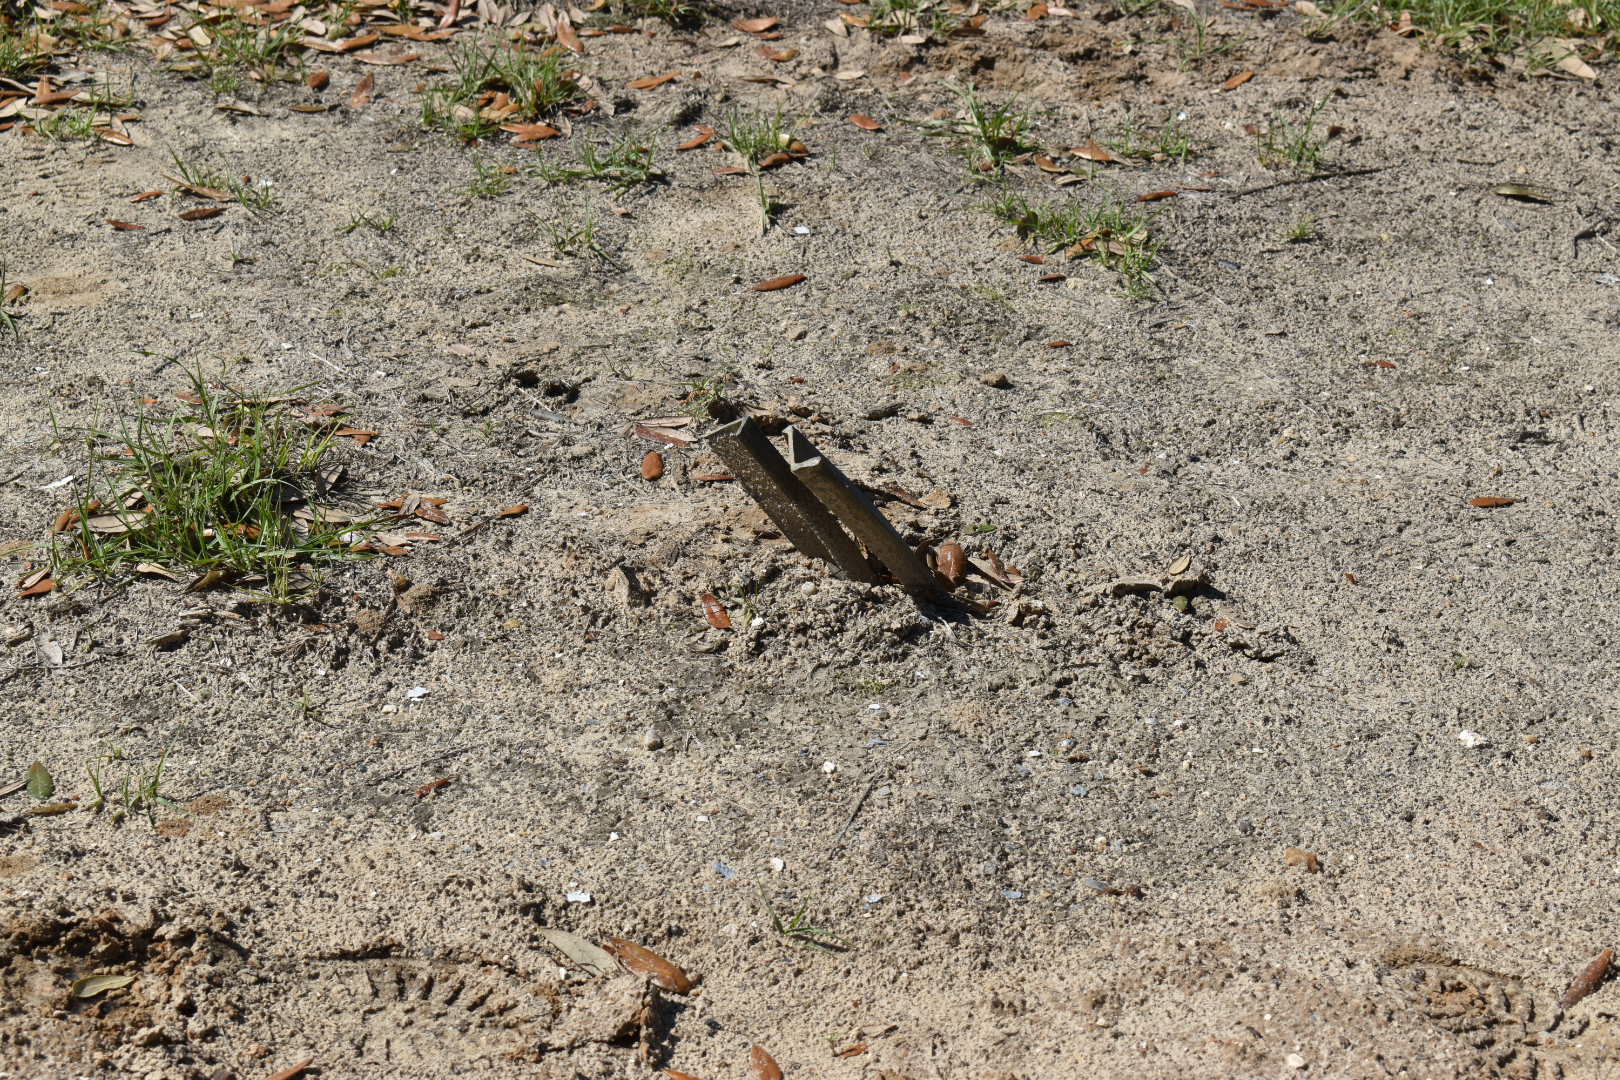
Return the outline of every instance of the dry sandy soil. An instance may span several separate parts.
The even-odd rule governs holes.
[[[4,785],[39,760],[79,810],[25,818],[26,792],[0,801],[0,1076],[197,1078],[346,1077],[745,1077],[757,1043],[793,1078],[1620,1076],[1620,985],[1559,1007],[1573,975],[1617,938],[1617,491],[1620,281],[1615,232],[1620,114],[1607,74],[1592,82],[1474,71],[1393,33],[1210,8],[1218,52],[1199,57],[1185,13],[991,14],[980,35],[914,45],[823,25],[847,7],[797,0],[675,33],[657,23],[583,41],[599,108],[567,119],[582,142],[638,131],[668,178],[618,194],[599,183],[546,184],[527,165],[575,159],[567,140],[469,145],[420,124],[421,87],[444,81],[446,42],[396,66],[312,54],[332,85],[245,84],[236,110],[138,50],[95,57],[135,85],[131,146],[0,134],[0,234],[18,335],[0,337],[0,527],[6,540],[43,538],[85,463],[53,430],[170,404],[194,367],[261,392],[299,386],[377,437],[341,453],[368,492],[444,497],[442,540],[333,572],[310,602],[283,609],[151,578],[15,595],[38,549],[10,553],[0,672]],[[645,481],[633,421],[700,410],[696,386],[794,421],[860,483],[934,497],[880,504],[910,541],[990,547],[1025,576],[1012,592],[969,579],[994,612],[980,617],[921,607],[893,586],[853,586],[781,541],[703,447],[669,448],[663,478]],[[934,119],[952,119],[964,79],[1032,113],[1036,142],[1059,151],[1180,119],[1193,156],[1111,165],[1068,187],[1027,159],[1005,181],[1034,200],[1148,210],[1162,249],[1146,297],[1091,259],[1035,264]],[[720,145],[674,148],[737,110],[778,110],[810,153],[766,175],[779,217],[763,236],[753,184]],[[591,979],[547,944],[542,927],[639,941],[701,980],[692,994],[659,993],[628,973]],[[172,156],[273,183],[274,209],[183,222]],[[150,773],[166,750],[162,810],[122,822],[89,813],[88,763],[116,776]],[[1318,102],[1319,172],[1261,165],[1257,132],[1301,122]],[[845,948],[826,952],[775,932],[766,903],[830,931]],[[558,252],[549,228],[594,215],[602,254]],[[780,16],[779,63],[730,19]],[[70,999],[69,984],[90,973],[134,976],[122,989]],[[471,197],[479,165],[513,168],[504,195]],[[710,628],[696,598],[709,591],[730,610],[731,630]],[[1494,195],[1503,182],[1537,186],[1545,203]],[[791,272],[805,281],[774,293],[749,286]],[[625,83],[668,70],[680,78],[647,91]]]

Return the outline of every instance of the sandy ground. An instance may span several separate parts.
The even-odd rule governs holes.
[[[42,537],[83,461],[51,435],[184,390],[189,366],[265,391],[301,384],[378,437],[344,455],[369,491],[445,497],[446,540],[332,574],[314,602],[285,612],[156,580],[2,600],[0,780],[44,762],[62,794],[88,800],[87,763],[138,776],[168,751],[162,789],[178,807],[114,826],[106,813],[22,818],[26,793],[0,801],[0,1076],[260,1079],[313,1058],[306,1076],[345,1077],[743,1077],[758,1043],[793,1077],[1620,1077],[1620,989],[1556,1006],[1575,972],[1616,939],[1617,466],[1620,308],[1616,101],[1607,74],[1594,83],[1472,72],[1393,34],[1212,11],[1225,51],[1189,64],[1177,49],[1186,18],[1091,8],[1035,21],[994,13],[981,36],[912,46],[824,28],[840,5],[793,3],[772,10],[796,59],[773,64],[723,19],[697,31],[592,37],[578,63],[602,88],[673,69],[681,78],[648,91],[609,88],[576,137],[640,131],[669,181],[623,194],[514,173],[504,196],[469,198],[477,167],[569,159],[565,142],[467,147],[419,124],[420,91],[447,46],[395,67],[331,57],[325,96],[293,83],[242,91],[254,113],[220,110],[208,89],[125,53],[101,61],[133,75],[141,102],[130,148],[0,134],[0,257],[29,291],[0,350],[2,538]],[[663,478],[644,481],[632,421],[682,412],[705,379],[733,402],[791,417],[857,481],[935,498],[881,504],[909,540],[992,548],[1026,579],[983,618],[920,607],[892,586],[853,586],[782,542],[703,448],[669,449]],[[1086,205],[1177,188],[1150,208],[1163,249],[1146,299],[1090,260],[1033,265],[953,146],[912,124],[955,113],[952,79],[1034,111],[1037,141],[1061,149],[1183,114],[1194,157],[1111,167],[1066,188],[1031,163],[1010,170],[1012,191]],[[767,177],[784,210],[763,237],[753,189],[724,150],[673,148],[736,109],[780,110],[810,154]],[[630,974],[591,980],[545,943],[542,927],[639,941],[702,980],[690,995],[652,992]],[[165,176],[173,154],[274,183],[277,211],[185,222]],[[1262,167],[1246,127],[1300,121],[1318,101],[1330,178]],[[591,214],[610,261],[555,252],[546,227]],[[774,932],[766,903],[830,931],[846,948],[825,953]],[[122,989],[71,1000],[69,984],[93,972],[134,976]],[[730,609],[732,630],[709,627],[696,598],[710,591]],[[392,231],[343,230],[359,214],[394,215]],[[1493,195],[1501,183],[1537,185],[1549,203]],[[790,272],[805,282],[767,294],[748,286]],[[343,105],[368,73],[372,100]]]

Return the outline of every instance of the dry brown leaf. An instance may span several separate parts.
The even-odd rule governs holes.
[[[806,280],[806,276],[802,274],[788,274],[768,279],[753,286],[751,291],[766,292],[782,290],[796,285]]]
[[[1140,203],[1155,201],[1176,196],[1179,193],[1173,189],[1145,193],[1136,197],[1135,201]]]
[[[704,145],[714,138],[717,133],[715,128],[704,125],[696,125],[697,134],[685,142],[674,147],[678,151],[687,151],[696,149]]]
[[[1042,255],[1028,254],[1024,254],[1017,257],[1022,261],[1036,265],[1041,265],[1045,263],[1045,259]]]
[[[129,200],[132,203],[138,203],[146,201],[164,194],[163,190],[149,190],[138,194]]]
[[[636,90],[650,90],[675,80],[678,76],[678,71],[670,71],[660,75],[643,77],[632,80],[626,84],[628,88]]]
[[[134,145],[133,139],[126,133],[106,126],[98,126],[93,129],[95,133],[101,140],[115,145],[128,146]]]
[[[759,165],[760,169],[773,169],[789,163],[794,160],[792,155],[778,151],[760,160]]]
[[[429,505],[422,505],[417,508],[414,513],[417,518],[441,525],[450,525],[450,518],[443,511]]]
[[[1061,173],[1067,171],[1061,166],[1048,156],[1042,155],[1037,155],[1032,159],[1036,165],[1041,171],[1051,173]]]
[[[626,970],[636,974],[647,975],[660,989],[683,995],[690,992],[694,984],[692,979],[678,966],[639,944],[617,937],[608,937],[603,944],[603,948],[616,957]]]
[[[799,49],[774,50],[767,46],[762,46],[758,51],[763,58],[773,62],[785,62],[790,61],[799,55]]]
[[[146,226],[117,219],[107,219],[105,222],[118,231],[126,231],[141,230]]]
[[[203,220],[215,217],[223,213],[223,207],[202,207],[184,211],[178,215],[179,219],[185,221],[194,221]]]
[[[1072,341],[1065,339],[1054,339],[1044,343],[1046,347],[1053,348],[1066,348],[1072,346]]]
[[[1321,873],[1321,866],[1318,856],[1313,852],[1295,847],[1288,847],[1284,853],[1284,865],[1303,868],[1307,873]]]
[[[776,1061],[762,1046],[755,1044],[750,1051],[750,1072],[754,1080],[783,1080],[783,1071]]]
[[[1040,276],[1036,279],[1038,283],[1054,283],[1066,280],[1066,275],[1059,273],[1049,273]]]
[[[850,123],[866,131],[875,132],[882,130],[882,124],[868,115],[856,113],[848,117]]]
[[[332,432],[334,437],[341,437],[352,438],[357,446],[363,446],[380,433],[374,430],[367,430],[345,427]]]
[[[1469,505],[1476,508],[1489,509],[1504,507],[1512,505],[1518,500],[1510,497],[1494,496],[1482,496],[1469,499]]]
[[[1223,91],[1231,91],[1243,85],[1254,77],[1255,72],[1251,70],[1246,70],[1233,76],[1224,82],[1220,88]]]
[[[955,542],[947,542],[939,546],[936,562],[938,572],[952,588],[958,586],[966,575],[967,559],[962,546]]]
[[[761,34],[779,25],[780,19],[773,17],[759,17],[755,18],[733,20],[732,25],[735,29],[754,34]]]
[[[664,462],[662,454],[655,450],[647,452],[642,461],[640,471],[643,478],[650,481],[659,479],[664,474]]]
[[[366,52],[354,54],[354,59],[362,63],[375,66],[397,66],[416,61],[422,59],[422,54],[418,53],[387,52],[379,50],[371,50]]]
[[[699,601],[701,605],[706,619],[710,625],[718,629],[730,629],[732,624],[728,613],[717,597],[709,593],[704,593],[699,596]]]
[[[57,581],[47,576],[38,576],[30,583],[22,588],[18,594],[22,597],[32,597],[46,594],[54,590],[57,586]]]
[[[569,50],[577,54],[583,54],[585,50],[584,46],[571,22],[567,17],[563,16],[558,18],[555,28],[555,36],[558,43]]]
[[[367,72],[352,92],[348,101],[349,108],[357,109],[362,108],[371,102],[375,81],[374,74]]]
[[[421,799],[428,798],[451,783],[453,778],[445,777],[421,785],[416,791],[416,798]]]
[[[702,1080],[699,1077],[676,1069],[665,1069],[664,1073],[668,1080]]]
[[[1071,148],[1070,153],[1085,160],[1101,163],[1116,163],[1121,160],[1103,148],[1093,140],[1082,146]]]
[[[510,517],[519,516],[528,512],[529,508],[528,504],[517,504],[500,509],[498,517]]]
[[[1561,1007],[1568,1008],[1596,991],[1603,981],[1607,974],[1613,959],[1613,949],[1606,948],[1577,975],[1559,1001]]]
[[[1045,17],[1048,13],[1048,8],[1045,3],[1037,2],[1030,7],[1025,13],[1024,18],[1029,21],[1035,21]]]
[[[370,46],[380,40],[380,35],[374,32],[363,34],[334,43],[338,52],[347,53]]]
[[[513,145],[524,145],[534,142],[559,136],[562,132],[558,129],[543,123],[509,123],[501,125],[500,129],[512,133],[518,137],[513,140]]]

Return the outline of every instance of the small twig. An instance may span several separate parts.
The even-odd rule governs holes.
[[[1395,165],[1313,174],[1309,176],[1287,179],[1231,193],[1230,198],[1239,198],[1279,188],[1321,181],[1363,176],[1387,171],[1397,166]]]
[[[439,753],[401,768],[377,778],[374,783],[379,785],[398,778],[412,771],[425,766],[435,764],[466,752],[472,749],[471,744]]]
[[[875,777],[869,780],[854,801],[848,814],[841,828],[835,836],[832,847],[836,848],[862,809],[866,800],[876,785],[878,779]]]

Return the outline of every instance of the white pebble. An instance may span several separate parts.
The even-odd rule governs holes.
[[[1458,733],[1457,738],[1462,742],[1465,747],[1472,748],[1477,748],[1488,744],[1488,740],[1478,733],[1468,729],[1464,729]]]

